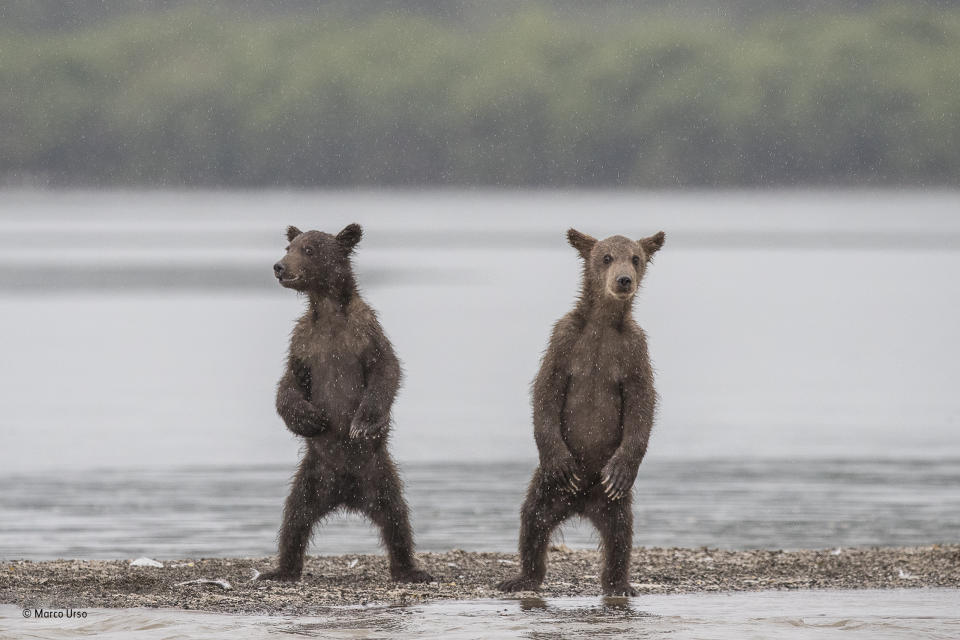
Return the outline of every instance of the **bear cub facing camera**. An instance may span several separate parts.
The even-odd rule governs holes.
[[[287,231],[288,246],[284,257],[273,266],[280,285],[306,295],[309,305],[292,332],[286,369],[278,385],[276,407],[287,428],[307,441],[305,450],[286,502],[279,537],[279,567],[258,577],[262,580],[294,581],[300,578],[313,524],[339,507],[363,513],[380,528],[383,543],[388,552],[391,577],[400,582],[430,582],[434,578],[417,567],[413,555],[413,537],[399,475],[387,448],[392,405],[401,380],[401,366],[373,310],[360,298],[349,257],[362,236],[361,226],[351,223],[336,235],[315,231],[302,232],[292,225]]]
[[[503,591],[538,590],[545,576],[547,547],[552,531],[573,513],[587,517],[599,531],[603,553],[602,590],[606,595],[636,595],[628,580],[632,539],[632,486],[646,451],[657,402],[645,334],[632,318],[633,297],[653,255],[664,245],[664,232],[636,241],[618,235],[600,241],[570,228],[567,239],[583,259],[582,291],[575,308],[556,323],[533,387],[534,433],[541,463],[533,475],[521,513],[520,551],[520,574],[497,585]]]

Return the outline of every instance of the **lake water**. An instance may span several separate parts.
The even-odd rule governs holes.
[[[285,225],[334,230],[358,220],[367,231],[355,260],[365,298],[376,308],[405,366],[406,380],[396,405],[392,448],[404,469],[420,549],[514,549],[523,489],[535,461],[527,392],[552,323],[569,308],[578,288],[580,262],[563,237],[569,225],[598,236],[620,233],[639,238],[664,228],[668,237],[636,302],[636,316],[649,334],[662,410],[637,484],[635,545],[797,548],[956,542],[960,523],[960,285],[960,195],[956,192],[337,192],[5,192],[0,192],[0,507],[0,558],[101,558],[266,555],[273,551],[281,504],[300,446],[275,415],[272,400],[290,329],[304,302],[274,283],[270,266],[283,254]],[[314,539],[313,553],[374,552],[377,536],[361,518],[332,518]],[[572,521],[562,534],[569,546],[595,546],[592,529]],[[512,610],[503,624],[523,615],[563,617],[565,604],[528,614]],[[455,614],[500,621],[483,603]],[[789,613],[769,630],[791,638]],[[642,619],[655,638],[663,618]],[[858,634],[875,623],[853,617]]]
[[[288,334],[304,302],[274,282],[271,266],[282,254],[286,224],[335,230],[356,219],[367,227],[355,261],[366,299],[376,308],[405,365],[406,381],[396,404],[393,448],[400,461],[533,461],[528,390],[553,322],[569,309],[578,289],[580,262],[563,233],[571,225],[600,236],[619,233],[640,237],[664,228],[669,234],[635,304],[637,317],[648,333],[662,402],[648,460],[815,458],[901,459],[960,458],[960,342],[955,337],[960,320],[960,193],[956,192],[439,193],[34,192],[0,192],[0,337],[0,426],[11,445],[0,450],[0,469],[7,471],[275,464],[292,466],[299,446],[273,412],[274,385],[281,372]]]
[[[443,602],[401,607],[364,607],[331,609],[325,615],[309,618],[204,614],[190,611],[135,609],[121,611],[90,608],[83,620],[24,619],[18,608],[0,605],[0,634],[23,635],[40,640],[92,636],[106,640],[128,638],[133,630],[138,638],[153,640],[180,640],[184,638],[229,639],[240,636],[252,640],[281,637],[340,639],[380,638],[407,639],[430,637],[458,640],[471,638],[536,640],[614,638],[632,639],[711,640],[834,638],[876,640],[909,639],[943,640],[960,636],[956,591],[943,589],[918,590],[767,592],[743,594],[653,595],[630,599],[572,598]]]
[[[654,459],[643,465],[635,490],[635,546],[799,549],[883,545],[903,546],[957,541],[960,522],[960,460],[893,461],[883,460],[713,460],[689,461]],[[5,491],[0,492],[0,558],[93,558],[263,556],[272,554],[291,470],[289,466],[76,471],[4,476]],[[519,521],[518,511],[533,463],[488,462],[448,463],[408,462],[403,469],[420,551],[443,551],[453,549],[505,551],[516,549]],[[326,520],[313,540],[313,554],[378,553],[378,533],[360,516],[337,515]],[[596,547],[599,541],[590,523],[570,520],[557,539],[572,547]]]

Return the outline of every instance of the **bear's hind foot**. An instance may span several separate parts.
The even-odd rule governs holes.
[[[633,597],[638,595],[638,592],[628,583],[621,584],[603,586],[603,595],[608,596],[618,596]]]
[[[542,582],[526,576],[521,575],[517,577],[502,581],[495,586],[500,591],[508,592],[531,591],[539,591]]]
[[[285,570],[279,569],[259,574],[256,578],[257,581],[268,581],[291,582],[299,581],[301,574],[300,572],[285,571]]]
[[[404,583],[427,583],[436,581],[434,577],[425,571],[418,569],[407,569],[409,570],[392,572],[391,577],[394,581]]]

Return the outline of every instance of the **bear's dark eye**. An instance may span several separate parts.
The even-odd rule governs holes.
[[[608,254],[603,257],[603,263],[606,264],[610,264],[612,261],[612,256]]]
[[[308,246],[304,246],[304,254],[308,256],[312,256],[314,252],[312,247]]]
[[[639,265],[640,261],[639,257],[637,256],[633,256],[632,261],[632,262],[635,266]]]

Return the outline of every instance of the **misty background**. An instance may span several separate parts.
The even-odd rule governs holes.
[[[541,2],[474,1],[310,2],[302,0],[188,2],[184,0],[7,0],[0,9],[0,178],[10,185],[285,187],[405,186],[722,187],[802,185],[957,185],[960,177],[960,3],[792,0]]]
[[[947,2],[386,2],[13,1],[0,5],[0,429],[0,558],[262,555],[272,553],[281,506],[301,445],[276,416],[272,402],[290,331],[305,302],[273,281],[271,265],[283,254],[285,225],[334,231],[355,220],[366,228],[355,262],[364,297],[376,309],[406,368],[391,445],[405,475],[420,549],[513,549],[524,487],[536,462],[528,390],[553,322],[569,309],[579,286],[580,263],[563,236],[570,225],[596,236],[668,234],[636,300],[636,316],[648,333],[662,406],[636,490],[635,545],[803,548],[955,542],[960,525],[960,347],[955,337],[960,315],[960,2]],[[374,552],[377,538],[361,518],[329,520],[316,538],[314,553]],[[570,546],[595,546],[591,527],[573,522],[564,531]]]

